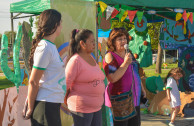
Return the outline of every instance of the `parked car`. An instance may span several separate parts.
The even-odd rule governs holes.
[[[165,63],[175,63],[177,59],[177,58],[172,56],[168,54],[166,54],[166,56],[165,61],[166,59]],[[157,60],[157,54],[152,54],[152,60],[153,58],[152,63],[155,64]],[[164,63],[164,55],[162,58],[162,63]]]

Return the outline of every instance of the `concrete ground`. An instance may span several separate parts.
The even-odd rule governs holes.
[[[168,124],[170,121],[170,117],[168,116],[164,116],[149,114],[141,114],[141,126],[168,126]],[[176,126],[194,126],[194,117],[189,118],[177,117],[176,119],[176,123],[175,121]]]

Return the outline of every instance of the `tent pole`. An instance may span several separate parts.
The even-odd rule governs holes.
[[[11,18],[15,19],[17,16],[18,16],[22,14],[23,13],[19,13]]]
[[[13,48],[14,38],[14,33],[13,35],[14,31],[13,16],[13,13],[11,13],[11,32],[12,30],[11,35],[11,43]]]
[[[98,3],[96,1],[96,47],[95,47],[96,49],[95,54],[97,64],[98,62]]]

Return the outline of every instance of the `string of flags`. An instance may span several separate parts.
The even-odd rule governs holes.
[[[128,16],[131,23],[137,13],[138,21],[141,22],[143,15],[144,12],[135,10],[128,10],[120,9],[120,10],[119,12],[116,8],[109,6],[108,5],[101,1],[99,1],[99,3],[102,13],[105,11],[106,11],[106,20],[108,20],[111,16],[111,18],[115,18],[118,14],[119,18],[119,19],[122,23],[127,17]]]
[[[101,1],[97,2],[99,3],[102,13],[105,11],[106,11],[106,20],[108,20],[111,16],[111,18],[115,18],[119,13],[119,17],[118,15],[120,21],[122,22],[123,21],[127,18],[128,15],[130,22],[132,22],[136,14],[138,18],[138,22],[140,23],[142,19],[144,13],[143,11],[131,10],[126,10],[122,9],[118,10],[116,8],[109,6],[105,3]],[[178,12],[176,16],[176,21],[179,21],[182,17],[185,23],[186,23],[188,18],[192,25],[193,23],[193,13],[191,12],[186,13],[186,10],[184,10],[183,14],[179,13],[182,11],[176,11]],[[156,14],[156,11],[154,10],[150,10],[146,12],[149,14]],[[173,9],[176,10],[178,9]],[[181,8],[180,10],[182,10]]]
[[[182,28],[184,28],[183,32],[185,35],[187,31],[186,30],[186,23],[188,20],[192,23],[190,24],[193,24],[193,14],[194,13],[190,12],[187,13],[185,9],[183,13],[184,14],[178,13],[176,15],[176,21],[178,21],[183,18],[184,22],[184,27]]]

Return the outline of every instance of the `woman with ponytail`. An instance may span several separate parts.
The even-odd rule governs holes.
[[[28,103],[27,110],[24,114],[25,119],[31,118],[31,126],[61,126],[60,113],[60,104],[64,102],[64,92],[61,86],[65,85],[65,73],[64,64],[61,60],[55,44],[54,43],[56,37],[59,36],[62,28],[61,21],[61,14],[57,11],[53,9],[49,9],[44,11],[40,14],[36,36],[33,41],[33,45],[31,49],[31,53],[30,55],[29,62],[31,70],[30,74],[28,92]]]
[[[66,64],[66,71],[65,69],[66,78],[67,92],[70,92],[66,94],[67,100],[67,104],[68,108],[72,113],[73,118],[74,122],[74,126],[102,126],[102,123],[101,108],[103,104],[104,100],[104,95],[105,87],[104,82],[105,76],[94,59],[91,54],[95,49],[95,40],[92,31],[86,29],[80,30],[74,29],[72,32],[71,37]]]

